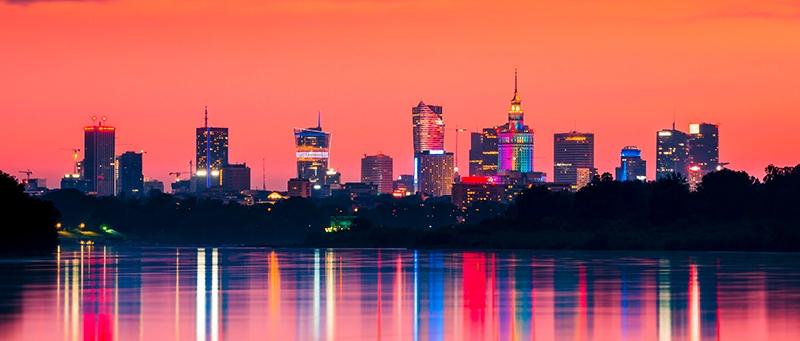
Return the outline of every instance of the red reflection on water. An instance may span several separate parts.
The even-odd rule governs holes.
[[[736,259],[673,258],[669,259],[570,259],[548,256],[521,256],[502,253],[342,250],[280,251],[276,250],[202,249],[120,251],[87,246],[58,253],[48,280],[37,277],[22,277],[22,288],[0,283],[4,292],[19,291],[18,311],[5,316],[0,328],[1,340],[238,340],[261,339],[298,340],[650,340],[800,340],[800,286],[795,263],[765,266]],[[20,276],[33,276],[32,270]]]

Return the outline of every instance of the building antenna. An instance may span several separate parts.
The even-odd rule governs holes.
[[[321,112],[322,111],[318,110],[318,124],[317,126],[320,130],[321,128]]]
[[[204,125],[206,132],[206,189],[210,188],[210,129],[208,125],[208,117],[207,104],[204,109]]]
[[[674,107],[673,109],[673,115],[672,126],[672,130],[674,131],[676,127],[676,111]]]
[[[518,90],[518,71],[517,67],[515,67],[514,84],[514,91],[515,95],[517,94]]]
[[[266,191],[265,171],[265,158],[262,157],[262,190]]]

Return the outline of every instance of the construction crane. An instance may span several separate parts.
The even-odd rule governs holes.
[[[80,148],[62,148],[62,150],[68,150],[72,152],[73,164],[74,168],[73,170],[73,174],[77,174],[78,172],[78,160],[79,154],[81,150]]]
[[[29,184],[30,183],[31,175],[34,173],[29,169],[21,171],[19,171],[17,172],[24,174],[26,174],[26,179],[25,184]]]
[[[182,174],[184,174],[183,172],[177,171],[175,172],[170,172],[169,175],[173,176],[173,175],[175,176],[175,180],[176,182],[181,180],[180,178]]]

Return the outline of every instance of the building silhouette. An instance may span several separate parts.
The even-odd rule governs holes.
[[[528,126],[524,124],[524,113],[521,107],[521,100],[518,93],[517,82],[517,74],[515,70],[515,77],[514,92],[508,114],[508,123],[500,127],[497,134],[498,142],[498,174],[505,174],[509,172],[514,172],[527,173],[533,171],[534,163],[534,135],[532,130]]]
[[[594,134],[573,131],[566,133],[558,133],[554,134],[554,181],[557,183],[566,183],[572,185],[577,185],[578,181],[577,169],[580,168],[594,169]]]
[[[690,167],[696,166],[700,168],[700,173],[704,175],[717,170],[720,165],[719,158],[719,130],[717,125],[708,123],[693,123],[689,125],[689,163]]]
[[[228,192],[236,192],[236,193],[252,189],[251,188],[251,169],[244,163],[240,164],[229,164],[223,167],[221,172],[222,186],[223,191]]]
[[[118,157],[118,183],[119,193],[123,193],[128,195],[144,193],[143,160],[143,154],[131,151],[127,151]]]
[[[646,161],[641,158],[641,150],[635,146],[626,146],[621,150],[620,157],[620,166],[616,168],[616,181],[646,181]]]
[[[471,133],[470,161],[469,166],[470,166],[469,173],[472,176],[492,176],[497,174],[498,164],[498,142],[497,127],[484,128],[481,132],[475,132]]]
[[[662,179],[673,174],[677,174],[684,177],[688,176],[689,160],[689,135],[676,129],[674,123],[671,129],[662,129],[657,132],[656,151],[656,179]]]
[[[111,196],[115,195],[115,133],[116,131],[114,127],[102,125],[106,118],[102,118],[100,121],[96,121],[95,125],[84,127],[84,159],[81,164],[83,173],[82,176],[86,183],[86,187],[88,192],[103,196]]]
[[[393,189],[393,161],[391,157],[383,154],[379,154],[375,155],[365,155],[361,160],[361,182],[368,184],[376,184],[378,193],[391,193]]]

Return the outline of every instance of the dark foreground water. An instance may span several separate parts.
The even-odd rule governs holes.
[[[0,340],[471,340],[800,340],[800,256],[789,254],[684,253],[505,252],[447,251],[218,248],[124,248],[87,246],[61,250],[51,257],[0,260]]]

